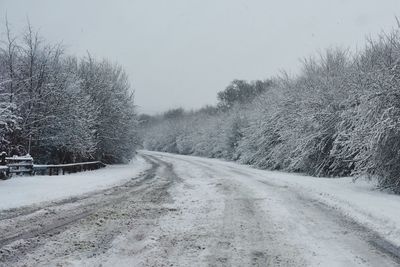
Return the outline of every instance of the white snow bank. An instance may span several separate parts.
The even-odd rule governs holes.
[[[122,183],[137,176],[142,172],[149,168],[149,164],[141,157],[136,157],[130,164],[120,165],[111,165],[99,170],[90,171],[72,174],[56,176],[15,176],[8,180],[4,181],[0,180],[0,210],[14,208],[38,203],[46,201],[51,201],[85,193],[92,191],[104,189],[108,187]]]
[[[342,178],[321,178],[307,177],[289,174],[274,174],[274,183],[279,183],[285,185],[311,197],[340,211],[357,222],[375,231],[380,235],[400,247],[400,198],[399,196],[376,190],[374,183],[359,179],[354,183],[350,177]],[[269,176],[269,180],[273,179]]]

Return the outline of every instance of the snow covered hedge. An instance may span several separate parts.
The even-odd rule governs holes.
[[[108,163],[122,162],[130,159],[135,150],[137,142],[136,126],[137,126],[132,92],[126,75],[121,67],[106,60],[95,60],[91,56],[81,59],[66,54],[61,46],[48,44],[29,24],[23,36],[14,36],[7,23],[0,45],[0,151],[6,151],[10,154],[26,154],[31,137],[31,154],[38,163],[59,163],[89,160],[101,160]]]
[[[147,117],[143,125],[144,145],[147,149],[236,160],[262,168],[306,173],[317,176],[367,176],[377,178],[381,188],[388,188],[400,194],[400,32],[396,30],[391,33],[382,35],[375,40],[368,40],[365,49],[355,54],[339,49],[332,49],[316,58],[305,59],[299,76],[293,77],[282,75],[271,80],[248,83],[241,81],[235,81],[219,94],[219,103],[217,107],[210,107],[194,112],[181,112],[172,117],[165,116]]]

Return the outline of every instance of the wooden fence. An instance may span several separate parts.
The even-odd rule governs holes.
[[[106,165],[100,161],[96,161],[92,162],[74,163],[69,164],[49,165],[33,165],[33,173],[35,174],[46,175],[58,175],[62,174],[63,175],[69,173],[73,173],[92,170],[99,169],[105,167]]]
[[[43,175],[62,175],[66,174],[79,172],[99,169],[105,167],[106,165],[100,161],[87,162],[66,164],[52,165],[37,165],[32,163],[29,167],[27,163],[16,163],[10,160],[10,163],[4,166],[0,166],[0,179],[6,179],[10,177],[12,173],[18,174]]]

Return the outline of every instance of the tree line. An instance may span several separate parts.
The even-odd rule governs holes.
[[[186,112],[181,109],[173,110],[157,116],[141,116],[144,148],[176,153],[228,159],[265,169],[304,173],[315,176],[338,177],[342,176],[367,177],[377,180],[380,188],[387,189],[400,193],[400,33],[398,28],[391,32],[382,34],[373,39],[367,39],[364,48],[354,53],[343,49],[329,49],[319,55],[303,60],[299,74],[292,76],[284,73],[269,80],[252,82],[234,81],[223,91],[218,94],[218,105],[204,108],[196,111]]]
[[[67,54],[61,44],[49,44],[29,23],[22,35],[14,35],[6,21],[0,44],[0,151],[5,151],[10,155],[20,155],[30,152],[36,162],[49,163],[60,163],[93,160],[101,160],[107,163],[113,163],[124,162],[131,158],[134,153],[137,142],[137,118],[135,110],[133,92],[130,87],[128,78],[122,67],[107,60],[98,60],[89,55],[81,58]]]

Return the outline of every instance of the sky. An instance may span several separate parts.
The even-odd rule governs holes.
[[[135,100],[140,112],[153,114],[165,111],[170,108],[183,107],[189,109],[201,107],[208,104],[216,104],[216,93],[222,90],[234,79],[243,79],[247,80],[264,79],[278,75],[283,70],[295,75],[300,68],[300,60],[336,46],[353,50],[362,48],[366,37],[376,36],[383,31],[389,31],[396,26],[395,16],[400,16],[400,0],[394,0],[195,0],[13,0],[0,0],[0,32],[4,33],[4,23],[6,14],[14,32],[21,33],[26,26],[27,20],[50,42],[57,43],[62,42],[68,53],[84,56],[88,53],[98,58],[106,58],[122,65],[128,74],[135,93]]]

